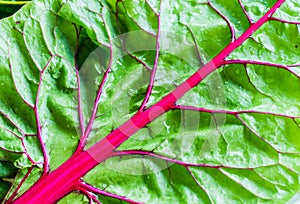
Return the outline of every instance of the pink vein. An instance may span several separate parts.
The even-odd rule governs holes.
[[[51,56],[50,60],[49,60],[40,73],[40,77],[36,98],[34,109],[35,116],[37,128],[37,136],[39,140],[41,147],[44,159],[43,168],[43,173],[42,177],[47,175],[46,174],[49,172],[49,160],[45,144],[42,137],[42,126],[39,117],[39,112],[38,108],[39,102],[39,97],[41,89],[41,87],[43,79],[43,75],[47,67],[48,67],[54,56]]]
[[[191,168],[186,167],[186,169],[191,176],[194,181],[198,187],[202,189],[207,196],[211,203],[214,203],[211,198],[209,194],[205,188],[198,182],[194,174],[190,169]]]
[[[95,100],[93,107],[92,113],[86,128],[82,137],[79,144],[76,152],[81,151],[84,147],[87,139],[92,129],[93,124],[96,117],[99,105],[100,100],[104,86],[110,72],[111,72],[111,68],[113,59],[113,55],[112,40],[110,36],[110,44],[109,49],[110,53],[109,62],[107,69],[104,74],[101,82],[99,86]],[[104,19],[102,15],[101,16],[105,26],[106,28],[106,24]],[[107,28],[106,30],[108,30]]]
[[[77,188],[76,190],[80,191],[88,197],[89,201],[90,204],[94,203],[93,202],[93,201],[97,203],[97,204],[101,204],[101,202],[95,197],[97,196],[92,195],[89,191],[84,188],[80,186],[75,187]]]
[[[243,4],[241,0],[238,0],[238,2],[240,5],[240,6],[242,9],[245,15],[248,20],[249,24],[252,25],[253,23],[253,22],[246,10],[244,5]]]
[[[83,182],[81,182],[77,185],[80,187],[94,193],[100,194],[106,196],[107,196],[118,199],[119,200],[134,204],[141,204],[141,203],[134,201],[125,197],[126,196],[121,196],[107,192],[96,188]]]
[[[74,25],[76,33],[76,37],[77,37],[76,41],[76,45],[74,57],[75,69],[77,81],[78,90],[77,94],[78,112],[79,122],[81,133],[80,132],[81,138],[84,133],[84,119],[81,104],[81,94],[80,81],[79,70],[77,62],[77,58],[79,42],[80,34],[81,30],[78,30],[76,25]]]
[[[34,167],[33,166],[29,168],[27,172],[18,185],[15,190],[6,202],[8,203],[12,202],[12,200],[16,197],[19,190],[24,183],[27,178],[28,178]]]
[[[22,135],[26,135],[25,134],[21,129],[15,122],[14,124],[14,121],[9,118],[8,115],[1,111],[0,110],[0,114],[1,114],[16,128]]]
[[[253,129],[238,115],[236,115],[236,118],[242,122],[243,124],[250,132],[261,140],[273,149],[278,153],[278,157],[279,155],[279,153],[284,153],[288,154],[290,152],[282,152],[276,149],[276,147],[274,147],[271,143],[261,136]]]
[[[16,154],[26,154],[26,153],[22,151],[22,152],[17,151],[13,150],[10,150],[1,146],[0,145],[0,149],[5,151],[8,152]]]
[[[299,67],[300,65],[300,64],[296,64],[292,65],[289,65],[289,67]]]
[[[16,83],[14,77],[12,77],[12,79],[14,83],[13,82],[14,86],[14,87],[19,94],[19,95],[21,99],[26,105],[32,109],[34,109],[33,105],[32,105],[27,101],[23,97],[19,92],[18,87],[17,89]],[[12,74],[13,72],[13,70],[10,58],[10,48],[8,45],[8,55],[9,67]]]
[[[135,22],[137,21],[133,19],[131,15],[129,15],[128,11],[127,13],[129,17],[133,22],[135,25],[136,23],[136,26],[140,28],[140,29],[144,31],[150,35],[154,37],[156,37],[155,33],[151,33],[151,32],[144,29],[138,24],[140,23]],[[122,2],[122,4],[125,10],[127,11],[126,7],[123,0],[120,0],[116,2]]]
[[[143,112],[146,107],[147,102],[149,101],[150,95],[151,95],[154,84],[155,77],[158,65],[158,61],[160,52],[160,41],[159,43],[160,37],[160,17],[158,13],[157,15],[158,25],[158,29],[156,37],[156,54],[153,69],[151,71],[150,79],[146,94],[144,99],[142,103],[138,112],[139,113]]]
[[[267,62],[258,61],[246,60],[226,60],[224,64],[241,64],[248,65],[246,64],[259,65],[266,66],[275,67],[279,68],[284,69],[290,72],[298,78],[300,78],[300,76],[296,73],[292,71],[289,67],[293,67],[298,65],[286,65],[278,64]]]
[[[167,161],[173,163],[186,167],[202,167],[213,168],[217,169],[222,168],[247,169],[252,169],[247,167],[243,168],[230,166],[218,165],[213,165],[201,163],[201,164],[190,163],[181,161],[177,159],[173,159],[154,153],[149,151],[137,150],[125,150],[123,151],[116,151],[112,152],[109,156],[111,157],[118,156],[139,155],[143,155],[153,157]]]
[[[123,40],[124,39],[121,39],[121,43],[122,47],[126,53],[127,54],[132,58],[145,67],[147,71],[151,72],[151,68],[144,62],[137,57],[133,55],[133,54],[128,51]],[[115,14],[118,30],[121,34],[121,31],[119,19],[118,15],[119,11],[118,8],[118,4],[121,2],[117,1],[116,4],[116,12]],[[153,36],[152,34],[151,36]]]
[[[145,67],[147,71],[151,72],[152,70],[148,65],[137,57],[133,55],[133,54],[129,52],[125,46],[123,41],[122,40],[122,45],[125,52],[131,57],[139,63],[141,64]]]
[[[28,153],[27,148],[24,141],[24,138],[21,139],[22,147],[24,148],[25,154],[29,160],[33,165],[36,165],[37,164],[31,157]]]
[[[171,108],[171,109],[176,110],[176,109],[185,110],[197,111],[201,112],[212,113],[220,113],[232,115],[247,114],[247,113],[249,114],[253,113],[254,114],[265,114],[278,116],[285,117],[293,119],[300,118],[300,116],[290,116],[290,115],[274,113],[270,112],[254,110],[244,110],[238,111],[222,110],[218,110],[208,109],[199,107],[180,105],[176,105]]]
[[[190,32],[192,36],[194,44],[195,44],[195,47],[197,55],[199,61],[199,65],[202,66],[203,66],[204,63],[202,59],[198,44],[196,37],[194,33],[190,27],[188,25],[184,24]]]
[[[219,15],[225,20],[230,29],[231,35],[231,42],[233,42],[236,38],[234,29],[231,23],[228,18],[217,9],[213,6],[210,0],[208,0],[208,5]]]
[[[255,23],[250,26],[242,35],[233,42],[231,43],[215,57],[212,61],[214,64],[218,64],[224,60],[230,53],[238,47],[247,39],[257,30],[266,22],[267,22],[274,13],[282,4],[286,0],[278,0],[272,8],[261,18]]]
[[[288,21],[283,19],[272,17],[271,16],[270,20],[275,21],[281,22],[281,23],[296,24],[296,25],[300,24],[300,22],[294,21]]]
[[[0,125],[0,129],[1,129],[13,135],[19,139],[22,139],[22,137],[21,137],[12,131],[4,127],[1,127]]]
[[[245,64],[244,66],[247,78],[249,83],[257,92],[266,97],[271,99],[272,100],[273,100],[272,96],[268,94],[268,92],[262,90],[257,87],[254,83],[250,76],[249,71],[246,66]]]

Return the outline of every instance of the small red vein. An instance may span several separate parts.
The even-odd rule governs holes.
[[[50,64],[54,56],[51,56],[51,57],[42,70],[41,69],[39,83],[37,92],[36,97],[34,108],[34,112],[36,121],[37,131],[37,135],[41,148],[43,155],[44,160],[43,167],[43,173],[42,177],[46,176],[49,171],[49,159],[45,144],[43,140],[42,131],[42,126],[39,117],[39,111],[38,107],[39,103],[39,96],[41,91],[41,87],[43,79],[43,75],[45,71]]]
[[[138,109],[138,114],[142,112],[143,112],[146,107],[147,102],[148,102],[153,89],[155,77],[156,75],[158,65],[158,61],[160,53],[160,34],[161,30],[160,25],[160,16],[161,15],[157,14],[158,28],[158,29],[156,37],[156,52],[153,69],[152,68],[151,73],[149,83],[145,97],[141,105],[139,111]]]

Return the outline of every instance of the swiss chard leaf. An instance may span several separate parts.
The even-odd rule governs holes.
[[[298,0],[238,1],[231,2],[222,0],[177,1],[127,0],[118,1],[108,0],[71,1],[48,0],[29,3],[13,16],[0,21],[0,115],[0,161],[1,195],[6,203],[38,202],[79,203],[123,203],[274,203],[285,203],[299,191],[300,115],[299,26],[300,20],[297,14],[300,6]],[[181,86],[195,71],[200,77],[197,83],[186,88]],[[59,189],[46,190],[46,186],[59,186],[57,179],[64,185]],[[128,136],[119,145],[116,134]],[[103,158],[99,160],[93,150],[103,151]],[[115,151],[105,152],[109,145]],[[124,122],[129,124],[126,129],[122,129]],[[84,165],[89,157],[95,158]],[[141,125],[136,117],[145,122]],[[27,193],[15,201],[23,192]],[[125,135],[132,130],[133,135]],[[170,97],[170,91],[175,98]]]

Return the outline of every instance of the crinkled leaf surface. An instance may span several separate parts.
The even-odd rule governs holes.
[[[275,0],[238,1],[212,0],[176,1],[172,0],[124,0],[120,1],[74,0],[65,1],[49,0],[45,1],[35,1],[27,5],[12,17],[0,21],[0,171],[1,185],[0,198],[6,196],[4,200],[8,203],[28,189],[47,171],[56,169],[74,153],[78,144],[85,143],[87,149],[131,117],[138,111],[157,102],[230,44],[234,42],[254,24],[275,4]],[[82,185],[76,188],[74,192],[61,199],[58,203],[113,203],[126,202],[149,203],[275,203],[286,203],[300,190],[300,141],[300,71],[299,0],[286,0],[267,21],[229,55],[216,71],[180,99],[172,109],[141,129],[118,148],[112,156],[82,177]]]

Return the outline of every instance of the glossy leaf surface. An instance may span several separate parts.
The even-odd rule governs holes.
[[[0,114],[0,161],[1,195],[6,203],[11,203],[31,187],[50,180],[51,172],[58,172],[63,168],[71,170],[62,178],[71,182],[71,186],[58,196],[54,192],[52,200],[59,203],[219,203],[285,203],[299,191],[300,115],[300,85],[299,30],[300,20],[297,15],[300,6],[297,0],[277,1],[273,0],[263,1],[238,0],[233,2],[221,0],[176,1],[134,0],[110,1],[48,0],[29,3],[13,16],[0,21]],[[97,149],[105,151],[105,146],[98,142],[109,138],[112,144],[115,131],[127,132],[121,124],[132,119],[130,128],[136,131],[118,145],[93,167],[88,167],[83,175],[78,175],[75,167],[68,165],[87,152],[94,157],[90,150]],[[183,97],[175,95],[174,104],[169,101],[169,93],[176,93],[196,71],[201,76],[198,82],[191,86],[196,80],[190,80]],[[138,126],[134,118],[148,116],[144,125]],[[21,196],[18,202],[29,198]]]

